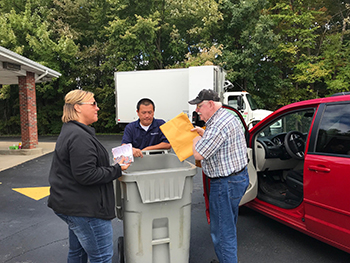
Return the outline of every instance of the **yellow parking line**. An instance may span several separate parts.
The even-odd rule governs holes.
[[[25,188],[13,188],[11,189],[26,196],[35,200],[39,200],[49,195],[50,193],[50,187],[29,187]]]

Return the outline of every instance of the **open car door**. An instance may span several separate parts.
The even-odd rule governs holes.
[[[240,205],[242,205],[256,198],[257,194],[258,187],[257,182],[257,173],[252,161],[252,149],[248,147],[248,167],[249,181],[249,185],[244,196],[242,198]],[[206,208],[206,212],[208,223],[210,223],[209,199],[210,187],[210,179],[205,175],[202,170],[204,196]],[[249,140],[249,134],[248,129],[242,116],[238,110],[226,105],[221,106],[232,114],[237,117],[241,125],[245,135],[247,144]]]

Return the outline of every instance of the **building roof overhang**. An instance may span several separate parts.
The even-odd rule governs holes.
[[[31,72],[35,74],[35,82],[38,83],[43,82],[50,81],[54,78],[57,78],[61,76],[61,73],[44,66],[25,57],[18,54],[5,48],[0,46],[0,84],[7,85],[14,84],[18,84],[18,76],[26,76],[26,72]]]

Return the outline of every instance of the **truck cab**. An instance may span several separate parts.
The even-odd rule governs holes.
[[[272,111],[261,109],[259,109],[256,102],[248,92],[244,91],[238,91],[236,92],[227,92],[223,93],[223,103],[229,106],[238,110],[242,115],[249,130],[252,127],[267,116],[272,113]]]

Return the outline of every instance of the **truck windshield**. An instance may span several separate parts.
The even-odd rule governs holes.
[[[248,94],[246,95],[249,105],[250,103],[250,106],[251,110],[254,110],[258,109],[257,104],[250,94]]]

